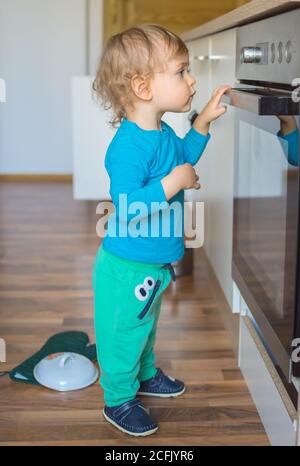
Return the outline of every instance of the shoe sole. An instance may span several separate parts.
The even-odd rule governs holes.
[[[176,397],[184,393],[186,389],[186,387],[185,387],[179,392],[178,392],[171,394],[162,394],[158,393],[144,392],[139,392],[138,390],[137,395],[153,396],[158,397],[168,398],[166,397]]]
[[[155,428],[151,430],[145,431],[147,432],[138,433],[134,433],[125,429],[120,426],[109,417],[105,414],[104,410],[102,410],[102,413],[105,419],[110,423],[116,427],[123,432],[134,436],[146,436],[151,434],[157,431],[158,429],[158,427]]]

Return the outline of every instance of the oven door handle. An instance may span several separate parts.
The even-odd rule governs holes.
[[[222,102],[231,106],[245,110],[258,115],[300,115],[300,108],[299,97],[296,92],[285,91],[263,88],[265,89],[256,88],[252,89],[248,88],[232,88],[222,95],[221,102]]]

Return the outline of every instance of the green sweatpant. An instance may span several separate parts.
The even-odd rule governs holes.
[[[122,258],[111,253],[103,248],[102,243],[95,256],[92,277],[92,284],[94,292],[94,323],[98,361],[101,373],[99,382],[104,392],[104,400],[107,406],[115,406],[135,398],[141,382],[156,374],[154,347],[158,320],[160,312],[163,293],[170,283],[171,277],[169,268],[161,268],[166,264],[159,264],[143,263]]]

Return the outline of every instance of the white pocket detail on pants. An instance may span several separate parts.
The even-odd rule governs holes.
[[[155,285],[155,281],[151,276],[147,276],[144,281],[144,287],[148,290],[149,290],[153,289]]]
[[[142,284],[138,284],[135,288],[135,294],[136,298],[140,301],[144,301],[148,299],[149,295],[149,290],[153,289],[155,285],[155,281],[151,276],[147,276]]]

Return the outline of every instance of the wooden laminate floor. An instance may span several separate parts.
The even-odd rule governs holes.
[[[8,376],[0,377],[0,445],[209,445],[269,445],[268,439],[237,364],[230,336],[224,326],[214,294],[210,275],[203,249],[196,249],[194,276],[178,278],[176,283],[172,282],[164,296],[156,343],[157,365],[169,374],[185,381],[188,390],[181,396],[173,399],[142,397],[144,404],[159,424],[159,431],[145,438],[135,438],[121,432],[104,420],[101,411],[103,407],[103,392],[98,382],[83,390],[63,393],[32,385],[11,381]],[[96,202],[73,201],[72,188],[68,183],[3,182],[0,188],[0,337],[5,339],[7,347],[7,362],[0,364],[0,370],[10,370],[41,348],[47,339],[55,333],[70,330],[86,331],[94,343],[93,314],[93,295],[91,285],[92,262],[100,241],[96,234]]]

